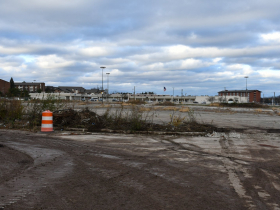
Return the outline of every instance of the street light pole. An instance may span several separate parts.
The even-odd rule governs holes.
[[[246,96],[247,102],[248,104],[248,100],[247,89],[247,80],[248,76],[243,77],[246,78]]]
[[[109,87],[109,74],[111,73],[106,73],[107,77],[107,103],[108,101]]]
[[[172,101],[174,104],[174,87],[172,87],[173,89],[173,96]]]
[[[104,92],[103,87],[103,69],[107,67],[100,67],[102,70],[102,105],[103,103],[103,90]]]

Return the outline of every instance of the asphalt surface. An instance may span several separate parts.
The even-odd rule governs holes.
[[[279,161],[280,135],[275,124],[279,123],[279,116],[261,115],[247,113],[240,121],[239,127],[242,131],[227,133],[213,133],[206,136],[157,136],[96,133],[56,132],[46,134],[12,130],[0,130],[0,209],[168,209],[280,209],[280,165]],[[239,118],[243,113],[234,113],[230,114],[226,112],[212,113],[201,111],[200,116],[207,116],[204,120],[212,120],[218,125],[226,125],[234,130]],[[162,120],[169,118],[167,112],[161,112],[158,117],[163,116]],[[251,118],[255,120],[251,125],[247,120]],[[228,124],[229,117],[233,120]]]

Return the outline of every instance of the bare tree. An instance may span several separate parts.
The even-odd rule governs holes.
[[[207,102],[208,101],[212,103],[215,101],[215,97],[214,96],[210,96],[207,98]]]
[[[218,100],[221,104],[224,100],[224,98],[223,97],[219,97]]]

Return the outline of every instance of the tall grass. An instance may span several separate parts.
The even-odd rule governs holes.
[[[0,100],[0,120],[9,128],[31,128],[33,129],[41,124],[42,112],[48,110],[52,111],[56,111],[60,109],[64,109],[68,105],[65,100],[56,99],[55,97],[48,94],[44,100],[35,99],[30,101],[26,104],[20,100],[8,100],[4,99]]]
[[[8,123],[12,125],[13,125],[15,120],[19,120],[22,119],[23,115],[23,112],[24,108],[21,101],[19,100],[9,100],[4,99],[0,100],[0,120],[7,124]]]
[[[152,110],[144,111],[141,107],[134,105],[132,105],[130,110],[124,109],[124,105],[119,108],[114,110],[110,107],[108,107],[104,114],[101,116],[104,120],[106,125],[106,127],[110,127],[111,129],[115,129],[137,131],[143,130],[147,128],[147,124],[151,123],[153,122],[154,114],[155,114]]]
[[[41,120],[42,112],[46,111],[47,110],[54,112],[67,107],[67,101],[60,99],[56,99],[55,96],[51,95],[52,94],[47,94],[46,98],[41,99],[43,100],[36,99],[32,100],[27,104],[25,112],[26,112],[27,119],[29,122],[30,127],[33,127],[38,126],[41,124]]]

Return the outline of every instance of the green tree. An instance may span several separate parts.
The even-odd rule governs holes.
[[[20,95],[20,90],[17,88],[10,88],[8,94],[9,97],[15,97]]]
[[[21,97],[28,98],[30,97],[29,92],[27,90],[23,90],[21,93]]]
[[[11,76],[10,83],[10,89],[14,89],[15,87],[15,85],[12,77]]]

